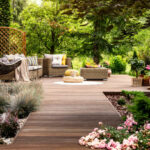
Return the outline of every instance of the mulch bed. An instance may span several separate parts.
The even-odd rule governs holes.
[[[129,103],[130,105],[130,100],[128,99],[120,93],[105,93],[106,96],[109,100],[119,113],[121,116],[125,116],[128,115],[127,106]],[[125,100],[126,104],[127,105],[120,105],[118,104],[118,100],[121,99],[121,98]]]

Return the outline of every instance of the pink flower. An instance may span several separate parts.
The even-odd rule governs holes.
[[[144,129],[146,130],[150,130],[150,123],[148,123],[144,125]]]
[[[125,149],[136,149],[137,147],[138,140],[137,136],[133,135],[132,135],[127,138],[129,139],[124,139],[123,141],[122,148]]]
[[[120,143],[118,142],[113,141],[113,139],[111,139],[107,145],[108,146],[106,146],[108,150],[121,150],[122,147]]]
[[[104,124],[101,122],[98,123],[100,126]]]
[[[94,148],[99,149],[106,148],[106,140],[101,140],[100,142],[100,140],[96,138],[93,142],[92,140],[91,146]]]
[[[137,122],[133,119],[133,115],[132,114],[128,116],[127,117],[127,118],[125,122],[124,123],[125,127],[129,128],[127,129],[130,130],[133,125],[137,125]]]
[[[118,125],[117,130],[122,130],[124,128],[120,126],[119,127]]]
[[[94,132],[97,132],[98,130],[98,128],[94,128]]]
[[[150,70],[150,65],[147,65],[145,68],[148,70]]]
[[[86,145],[85,138],[86,137],[81,137],[79,140],[79,144],[82,145]]]

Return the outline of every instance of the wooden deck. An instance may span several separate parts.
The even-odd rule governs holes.
[[[5,146],[0,146],[0,149],[5,150],[85,150],[88,149],[78,145],[78,140],[80,137],[89,133],[92,129],[96,127],[100,120],[106,124],[116,126],[121,122],[119,115],[107,99],[103,93],[103,91],[119,91],[124,89],[131,90],[140,90],[145,91],[147,87],[135,88],[131,87],[131,77],[124,75],[116,75],[108,79],[108,81],[101,81],[105,83],[101,85],[85,86],[81,86],[57,85],[53,83],[62,79],[58,78],[46,78],[42,79],[43,86],[44,90],[44,97],[39,111],[31,114],[27,122],[24,127],[18,135],[13,145]]]

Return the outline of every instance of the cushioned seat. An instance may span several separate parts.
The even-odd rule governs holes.
[[[29,71],[33,70],[42,69],[42,66],[28,66]]]
[[[68,65],[52,65],[52,68],[68,68]]]

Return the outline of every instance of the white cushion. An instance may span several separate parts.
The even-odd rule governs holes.
[[[41,66],[28,66],[28,70],[30,71],[40,69],[43,67]]]
[[[63,56],[62,54],[57,54],[59,55],[53,55],[53,58],[52,65],[61,65],[62,64],[62,60]]]
[[[53,59],[53,55],[51,54],[44,54],[44,58],[48,58]]]

